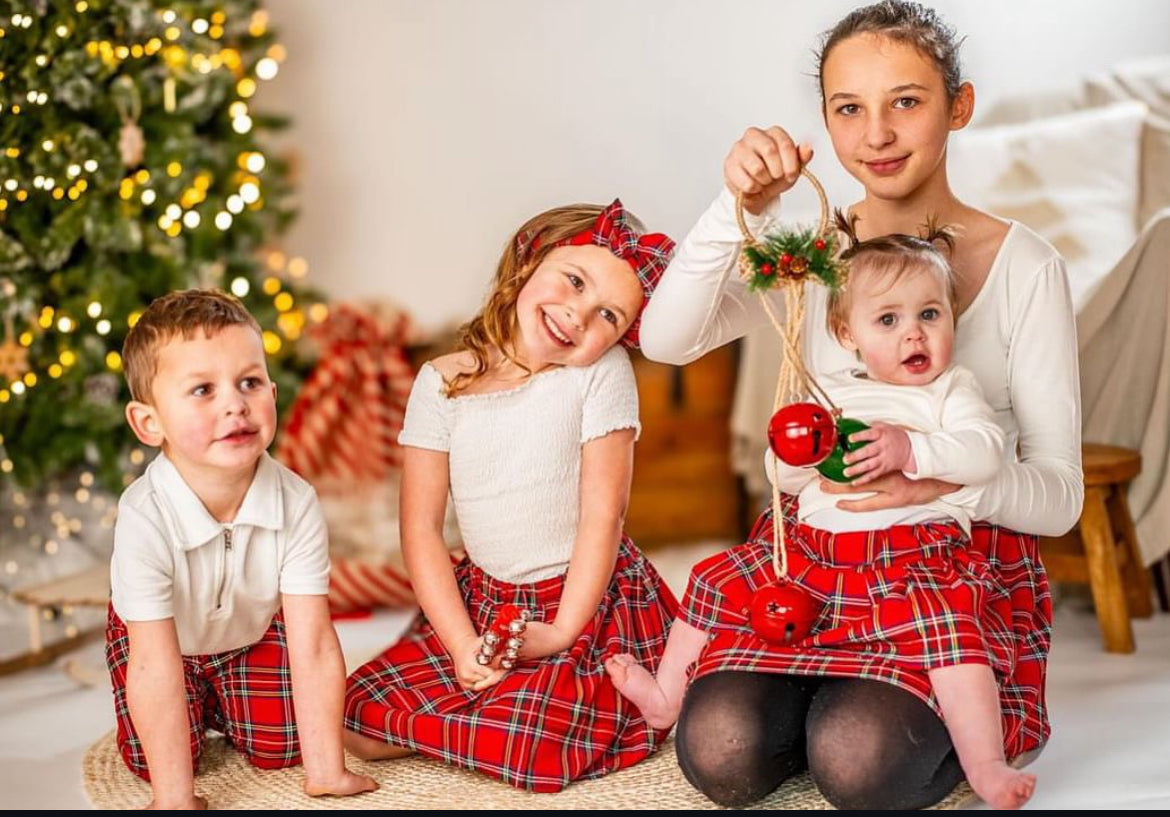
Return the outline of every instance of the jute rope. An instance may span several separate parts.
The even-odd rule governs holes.
[[[373,776],[382,786],[378,791],[350,798],[310,798],[302,793],[303,769],[258,771],[220,737],[208,740],[196,780],[196,789],[213,809],[315,809],[338,810],[399,809],[533,810],[538,809],[720,809],[686,781],[677,764],[672,738],[656,754],[631,767],[595,780],[578,781],[557,794],[539,794],[518,790],[480,774],[448,766],[436,760],[417,757],[373,763],[348,758],[350,770]],[[128,772],[118,752],[113,732],[90,748],[82,761],[85,791],[93,807],[100,809],[141,809],[150,799],[150,786]],[[746,809],[831,809],[806,773],[788,780],[767,797]],[[971,798],[970,789],[964,783],[933,808],[954,809]]]
[[[797,279],[786,277],[779,282],[784,297],[786,323],[779,320],[768,298],[768,290],[760,290],[761,304],[782,342],[782,358],[773,405],[773,413],[787,404],[803,400],[806,395],[812,396],[836,415],[840,412],[805,367],[801,354],[802,334],[806,305],[804,277]],[[772,484],[773,531],[773,568],[779,581],[788,575],[783,518],[779,489]],[[829,228],[830,208],[823,186],[806,167],[801,169],[801,176],[809,181],[817,194],[820,206],[820,215],[815,235],[825,236]],[[743,194],[739,193],[736,200],[736,219],[746,246],[758,247],[759,243],[748,227],[744,213]],[[745,257],[741,256],[741,274],[746,278],[752,274]]]

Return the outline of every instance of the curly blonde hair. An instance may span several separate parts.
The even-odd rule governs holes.
[[[492,352],[497,351],[525,371],[529,371],[512,353],[518,329],[516,307],[520,292],[534,271],[559,242],[592,228],[604,207],[590,204],[574,204],[548,210],[528,220],[510,239],[499,260],[491,292],[483,308],[459,330],[458,351],[470,351],[475,364],[471,370],[458,373],[446,383],[446,396],[453,396],[467,389],[490,370]]]

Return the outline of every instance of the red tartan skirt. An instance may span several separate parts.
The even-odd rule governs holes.
[[[618,693],[604,669],[604,661],[617,653],[631,653],[647,670],[656,670],[678,602],[642,554],[626,538],[621,545],[612,578],[595,615],[570,649],[538,661],[518,664],[498,684],[481,692],[466,691],[458,684],[449,655],[432,627],[421,614],[405,637],[349,676],[344,725],[351,731],[494,777],[518,788],[544,792],[558,791],[574,780],[597,777],[641,761],[659,746],[670,731],[649,728],[638,710]],[[457,581],[477,632],[486,630],[500,605],[511,603],[534,610],[534,621],[553,621],[560,604],[564,575],[530,584],[511,584],[493,578],[465,559],[456,568]]]
[[[1044,681],[1051,631],[1051,606],[1047,580],[1039,559],[1036,537],[977,523],[969,540],[956,523],[930,523],[870,531],[835,534],[796,523],[796,498],[784,497],[789,578],[824,605],[809,637],[791,646],[778,647],[761,640],[750,628],[747,615],[753,592],[776,581],[772,560],[773,520],[771,509],[759,517],[748,542],[710,557],[694,566],[680,612],[681,619],[712,634],[694,670],[693,679],[724,670],[863,678],[891,683],[915,694],[941,715],[926,672],[931,669],[968,662],[990,665],[999,687],[1006,755],[1010,758],[1043,745],[1050,731],[1044,702]]]

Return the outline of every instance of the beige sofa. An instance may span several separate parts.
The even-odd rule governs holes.
[[[1138,448],[1143,456],[1143,472],[1130,488],[1129,499],[1146,563],[1152,563],[1170,550],[1170,55],[1130,62],[1067,90],[1005,99],[990,105],[971,127],[954,137],[949,164],[954,189],[967,201],[1029,225],[1050,240],[1066,258],[1077,311],[1085,440]],[[768,490],[763,476],[762,459],[779,356],[774,334],[760,331],[745,341],[732,417],[733,466],[760,508]]]

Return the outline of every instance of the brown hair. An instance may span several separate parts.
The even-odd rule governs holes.
[[[218,289],[190,289],[171,292],[155,299],[142,314],[126,336],[122,351],[124,372],[133,400],[150,403],[152,382],[157,373],[158,353],[161,347],[178,335],[190,340],[199,331],[209,336],[219,330],[232,326],[249,326],[262,335],[260,326],[238,299]]]
[[[499,260],[491,292],[483,308],[468,322],[461,327],[457,349],[470,351],[475,361],[474,369],[455,375],[446,385],[447,396],[452,396],[466,389],[489,371],[493,349],[498,351],[515,364],[527,370],[513,355],[512,350],[518,328],[516,306],[520,292],[537,267],[559,242],[591,228],[604,208],[598,205],[576,204],[551,209],[529,219],[509,241]]]
[[[932,271],[942,279],[953,319],[957,320],[957,299],[955,277],[951,266],[943,250],[948,254],[953,251],[954,237],[952,229],[929,218],[922,235],[889,234],[862,241],[858,240],[856,233],[857,216],[846,217],[840,210],[835,210],[837,229],[846,236],[850,245],[839,255],[839,260],[847,269],[842,285],[830,290],[827,303],[826,326],[831,335],[840,339],[842,330],[847,324],[852,303],[851,292],[858,274],[870,274],[888,278],[891,286],[909,271],[926,269]]]
[[[830,30],[822,35],[820,48],[816,56],[818,84],[824,100],[824,83],[823,68],[828,55],[837,44],[859,34],[874,33],[898,42],[912,45],[919,53],[933,61],[941,73],[948,101],[955,101],[962,83],[959,50],[963,40],[957,36],[956,28],[944,22],[936,11],[918,3],[904,0],[886,0],[855,10],[842,19]]]

